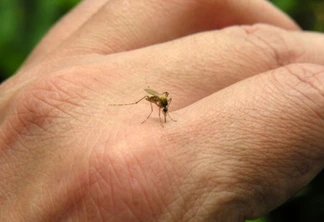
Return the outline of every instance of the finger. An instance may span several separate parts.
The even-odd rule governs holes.
[[[266,1],[251,1],[247,5],[245,0],[235,1],[211,1],[207,0],[195,1],[183,1],[179,2],[169,1],[137,1],[130,3],[125,0],[111,0],[103,7],[79,30],[73,35],[68,40],[61,48],[68,55],[74,54],[94,53],[106,54],[134,49],[174,39],[182,36],[201,31],[224,27],[235,24],[251,24],[259,22],[273,24],[284,28],[297,30],[298,28],[293,21]]]
[[[113,77],[114,88],[125,89],[119,99],[127,95],[141,95],[142,89],[146,87],[145,79],[151,87],[160,92],[168,91],[173,99],[172,109],[181,108],[232,84],[254,75],[283,66],[290,64],[307,62],[317,64],[324,65],[324,51],[324,35],[316,33],[305,33],[289,31],[266,25],[233,27],[217,31],[201,33],[170,42],[127,53],[104,61],[107,65],[105,69],[115,71],[110,76],[110,81]],[[111,98],[118,97],[119,89]]]
[[[244,218],[250,218],[259,216],[268,212],[286,200],[302,188],[323,169],[324,163],[324,67],[311,64],[292,64],[242,81],[183,109],[178,111],[179,117],[178,122],[169,126],[170,130],[164,135],[168,143],[184,148],[176,151],[180,154],[175,156],[183,157],[184,153],[195,157],[196,162],[201,164],[191,172],[191,178],[195,178],[203,184],[202,180],[215,181],[226,181],[227,183],[219,193],[228,194],[237,198],[234,202],[243,204],[237,209],[244,209]],[[216,190],[223,186],[219,184],[210,185],[210,191]],[[209,202],[206,211],[212,211],[213,204]],[[203,179],[202,171],[211,173]],[[208,198],[213,199],[213,191]],[[178,159],[173,160],[177,162],[182,162]],[[225,190],[231,187],[231,191]]]
[[[29,56],[21,68],[22,69],[27,66],[38,61],[46,55],[51,52],[55,49],[64,41],[68,38],[88,20],[102,5],[109,0],[98,0],[94,1],[88,0],[84,0],[59,21],[45,36]]]
[[[221,30],[202,33],[190,36],[173,41],[114,56],[103,57],[96,61],[92,60],[89,66],[84,60],[76,61],[68,65],[69,61],[65,61],[66,65],[78,66],[79,61],[83,67],[88,67],[88,72],[95,72],[99,66],[101,70],[105,70],[108,80],[101,80],[107,84],[107,95],[111,95],[109,103],[121,103],[125,97],[133,94],[134,98],[128,98],[137,100],[136,95],[143,96],[143,90],[146,86],[145,79],[154,90],[162,92],[167,90],[174,99],[171,109],[177,109],[188,105],[212,93],[250,76],[291,63],[300,62],[308,62],[318,64],[324,64],[323,53],[323,35],[318,33],[292,32],[266,25],[256,25],[252,26],[232,27]],[[6,90],[20,86],[13,81],[1,85],[1,89]],[[33,72],[27,72],[23,76],[29,80],[36,76]],[[18,78],[16,82],[22,80]]]

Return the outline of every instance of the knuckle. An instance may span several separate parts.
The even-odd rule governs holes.
[[[300,95],[300,100],[306,105],[313,110],[314,114],[324,120],[324,115],[321,113],[324,108],[324,67],[311,64],[296,64],[285,67],[288,73],[294,77],[295,81],[288,82],[288,86],[296,93],[294,94]]]
[[[284,113],[285,114],[280,114],[286,121],[293,128],[289,130],[296,133],[296,140],[305,147],[311,148],[317,152],[309,152],[309,148],[305,150],[305,156],[308,156],[312,160],[323,160],[323,145],[324,141],[322,136],[324,127],[324,66],[309,64],[293,64],[284,67],[277,72],[273,72],[271,82],[276,88],[279,93],[284,100],[281,101]]]
[[[294,64],[286,66],[282,68],[284,72],[274,76],[277,83],[283,85],[279,81],[283,80],[285,91],[290,96],[292,96],[298,100],[303,104],[314,110],[324,110],[324,66],[310,64],[304,63],[306,64]],[[324,115],[319,112],[314,112],[318,114],[317,117],[324,119]]]
[[[97,80],[91,76],[91,72],[85,68],[74,68],[72,69],[64,70],[44,76],[40,79],[32,83],[20,92],[17,96],[14,107],[15,112],[18,118],[23,125],[27,125],[31,124],[43,127],[44,125],[49,123],[53,120],[64,119],[68,118],[71,119],[77,119],[77,113],[84,113],[84,107],[86,106],[92,91],[91,86],[92,82]]]
[[[259,49],[260,49],[264,56],[270,57],[274,67],[278,67],[292,63],[296,61],[305,54],[304,47],[295,47],[301,45],[297,38],[294,38],[291,34],[290,36],[286,30],[274,26],[263,24],[254,24],[256,25],[244,26],[239,27],[246,33],[247,37],[246,39],[254,46]]]

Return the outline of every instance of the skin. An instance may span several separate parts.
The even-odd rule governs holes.
[[[324,161],[324,35],[301,31],[291,19],[265,1],[214,1],[210,0],[190,1],[169,1],[85,0],[52,28],[15,75],[0,85],[0,221],[241,221],[263,215],[281,204],[306,185],[323,169]],[[167,121],[163,129],[159,123],[157,106],[145,124],[140,124],[151,110],[147,100],[130,107],[108,106],[113,103],[132,103],[145,95],[146,79],[152,89],[161,92],[168,91],[173,101],[168,111],[177,122]]]

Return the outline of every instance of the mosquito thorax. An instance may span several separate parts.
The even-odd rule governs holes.
[[[165,98],[161,98],[161,99],[160,103],[163,108],[164,106],[164,110],[168,105],[168,100],[166,96]]]

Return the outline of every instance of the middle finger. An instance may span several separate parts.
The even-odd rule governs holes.
[[[145,80],[153,88],[161,92],[168,91],[176,97],[177,102],[171,106],[180,108],[241,80],[260,73],[293,63],[306,63],[324,64],[324,57],[319,55],[324,55],[324,38],[323,34],[294,32],[281,29],[266,25],[257,25],[253,26],[233,27],[222,30],[202,33],[159,45],[146,48],[139,50],[112,56],[108,56],[110,63],[104,62],[114,67],[105,67],[109,70],[116,70],[121,75],[114,80],[114,87],[128,90],[119,95],[133,94],[132,90],[145,88]]]
[[[111,0],[104,6],[82,27],[63,44],[60,49],[60,55],[70,55],[75,53],[82,54],[93,53],[106,54],[140,48],[154,44],[171,40],[183,36],[205,30],[211,30],[216,28],[220,28],[235,24],[252,24],[257,22],[270,24],[289,29],[298,29],[295,23],[281,12],[266,1],[251,1],[246,8],[246,0],[226,1],[183,1],[179,2],[163,1],[137,1],[132,2],[121,0]]]

